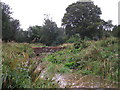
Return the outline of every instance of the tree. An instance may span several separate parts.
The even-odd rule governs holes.
[[[100,32],[101,34],[101,29],[103,29],[103,22],[100,18],[101,13],[102,15],[100,8],[91,1],[89,0],[91,2],[81,2],[79,1],[70,5],[66,8],[66,13],[65,13],[63,18],[62,21],[62,25],[64,26],[66,30],[66,34],[69,36],[75,35],[77,32],[81,37],[82,38],[87,37],[91,38],[97,35],[99,35]]]
[[[58,27],[57,28],[57,24],[48,18],[45,18],[45,21],[43,27],[43,33],[41,34],[43,34],[41,38],[41,42],[47,45],[50,45],[56,40]]]
[[[25,42],[30,42],[30,38],[28,32],[29,31],[23,31],[21,28],[20,30],[16,32],[15,37],[15,41],[18,42],[22,42],[20,43]]]
[[[4,3],[1,3],[2,5],[1,9],[2,7],[2,32],[3,40],[7,41],[9,38],[9,33],[12,31],[8,30],[10,31],[7,30],[10,28],[10,21],[11,17],[10,16],[11,12],[10,11],[10,7]],[[7,32],[7,33],[6,34],[6,32]]]
[[[55,41],[53,41],[52,45],[59,45],[65,43],[67,39],[67,36],[66,36],[64,28],[60,27],[61,28],[58,28],[56,33],[56,37]]]
[[[32,26],[28,28],[29,36],[31,41],[37,42],[41,42],[41,38],[43,34],[43,30],[42,26]]]
[[[111,31],[113,27],[112,20],[108,20],[107,22],[104,22],[104,29],[108,31]]]
[[[65,42],[65,40],[66,36],[63,28],[58,28],[56,23],[49,19],[50,18],[45,18],[45,21],[43,26],[32,26],[28,28],[28,34],[30,42],[35,42],[36,43],[37,42],[42,43],[48,45],[57,45]]]
[[[12,32],[8,34],[11,34],[11,37],[9,37],[11,41],[12,40],[16,40],[15,39],[16,32],[20,30],[20,25],[19,20],[15,19],[12,19],[10,22],[10,26],[9,30]]]
[[[28,34],[30,42],[35,42],[36,43],[37,42],[42,43],[49,46],[51,45],[55,45],[62,42],[62,40],[59,42],[58,40],[63,39],[59,36],[61,35],[62,37],[63,33],[62,30],[59,28],[58,28],[56,23],[49,19],[49,17],[48,17],[44,19],[45,21],[43,25],[44,26],[32,26],[28,28]]]
[[[20,29],[19,27],[20,25],[19,20],[13,19],[11,16],[12,12],[10,11],[11,9],[9,6],[2,2],[1,5],[2,3],[2,8],[1,6],[2,10],[2,38],[4,41],[8,41],[15,40],[15,35],[16,31]]]
[[[115,37],[119,37],[120,39],[120,25],[116,26],[118,25],[115,25],[112,31],[112,35]]]

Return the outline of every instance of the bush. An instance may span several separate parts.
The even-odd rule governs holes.
[[[80,36],[77,34],[72,36],[65,42],[68,43],[73,43],[77,42],[81,40]]]
[[[76,49],[80,49],[87,48],[90,44],[85,41],[85,40],[81,40],[79,41],[74,44],[74,48]]]

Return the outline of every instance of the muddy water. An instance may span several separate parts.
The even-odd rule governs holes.
[[[66,87],[75,88],[118,88],[118,85],[113,84],[110,82],[106,80],[99,77],[98,77],[91,75],[87,75],[83,76],[79,75],[71,75],[73,74],[69,75],[71,74],[67,75],[64,75],[56,74],[53,78],[54,81],[58,83],[61,88],[66,88],[64,87],[68,88]]]

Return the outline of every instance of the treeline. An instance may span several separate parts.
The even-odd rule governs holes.
[[[62,26],[61,28],[57,27],[57,25],[55,22],[48,18],[46,18],[45,17],[43,26],[32,26],[27,29],[27,31],[24,31],[24,30],[20,28],[20,25],[19,20],[13,19],[11,16],[12,12],[9,10],[11,10],[9,6],[2,2],[1,1],[2,15],[2,40],[6,42],[11,41],[20,42],[24,42],[33,43],[31,42],[38,43],[42,43],[48,45],[56,45],[71,41],[71,42],[78,39],[86,39],[86,38],[90,40],[97,39],[95,40],[99,39],[112,36],[118,37],[118,35],[120,32],[120,25],[113,25],[111,20],[105,21],[100,18],[100,16],[102,13],[100,8],[91,1],[92,2],[83,2],[77,1],[79,2],[73,3],[66,8],[66,12],[64,15],[62,19]]]
[[[56,23],[51,20],[47,18],[46,18],[43,26],[33,26],[29,27],[27,31],[20,30],[16,32],[15,39],[15,41],[20,42],[27,42],[32,43],[36,42],[37,43],[41,43],[45,44],[49,46],[50,45],[56,45],[61,44],[65,42],[65,36],[66,38],[65,31],[63,28],[58,28]]]

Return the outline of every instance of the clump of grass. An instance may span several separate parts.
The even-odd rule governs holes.
[[[29,74],[29,70],[27,66],[29,58],[30,53],[31,55],[32,50],[29,45],[30,44],[22,43],[24,44],[12,43],[3,43],[3,61],[2,59],[3,63],[2,61],[3,67],[3,88],[30,88],[31,86],[31,78]]]
[[[52,79],[47,80],[41,79],[39,78],[36,82],[34,86],[32,87],[35,88],[59,88],[59,85],[51,80]]]
[[[35,67],[36,69],[36,61],[32,59],[35,57],[35,56],[33,49],[30,47],[34,45],[33,44],[25,43],[3,43],[3,48],[2,46],[3,50],[2,48],[3,51],[2,56],[3,57],[2,62],[3,67],[2,68],[3,78],[3,82],[2,87],[5,88],[32,88],[32,84],[34,83],[32,83],[34,76],[33,78],[32,73],[34,69]]]
[[[59,65],[52,63],[50,63],[49,65],[48,63],[47,70],[46,72],[49,77],[51,76],[52,78],[55,74],[59,73],[62,74],[66,73],[70,73],[72,71],[68,68],[63,66],[63,64],[59,64]]]

